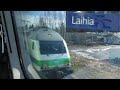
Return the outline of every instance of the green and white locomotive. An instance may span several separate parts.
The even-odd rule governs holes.
[[[46,28],[40,28],[42,29],[31,31],[31,33],[27,36],[27,40],[28,46],[29,51],[33,66],[37,71],[40,71],[45,69],[60,68],[66,67],[70,67],[71,63],[70,56],[67,46],[66,42],[65,41],[60,34],[54,31],[55,30],[50,30]]]

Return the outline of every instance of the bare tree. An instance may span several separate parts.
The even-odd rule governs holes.
[[[34,25],[33,24],[29,26],[29,29],[34,29]]]
[[[47,25],[43,17],[40,16],[39,19],[39,26],[42,27],[47,27]]]
[[[54,23],[54,28],[55,28],[57,24],[56,20],[57,22],[57,13],[55,12],[53,12],[53,18],[55,22]]]
[[[28,24],[26,24],[25,27],[25,29],[28,29]]]
[[[60,33],[63,38],[65,38],[65,24],[62,22],[61,21],[60,28]]]

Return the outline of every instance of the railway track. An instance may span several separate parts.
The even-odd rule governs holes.
[[[61,79],[73,73],[73,70],[70,68],[64,68],[60,69],[58,68],[56,69],[46,70],[38,72],[39,76],[43,79]]]

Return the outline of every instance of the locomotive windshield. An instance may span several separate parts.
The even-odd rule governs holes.
[[[42,55],[45,54],[61,54],[66,53],[66,51],[65,47],[63,43],[63,41],[40,41],[40,51]]]

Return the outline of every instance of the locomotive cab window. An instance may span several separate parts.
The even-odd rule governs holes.
[[[66,50],[64,45],[62,41],[40,41],[40,48],[41,54],[61,54],[66,53]]]

